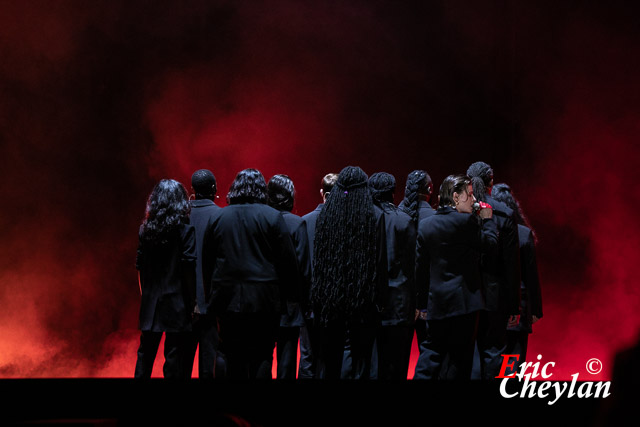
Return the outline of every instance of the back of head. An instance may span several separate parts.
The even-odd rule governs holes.
[[[321,321],[355,315],[370,305],[375,297],[375,288],[373,281],[376,264],[376,231],[372,197],[367,184],[367,175],[358,167],[348,166],[341,171],[332,193],[318,217],[314,241],[314,263],[311,299],[319,311],[315,314]]]
[[[414,170],[408,175],[405,187],[405,193],[403,201],[401,203],[403,210],[411,216],[417,223],[419,219],[419,202],[422,198],[427,199],[430,197],[433,185],[431,178],[427,172],[423,170]]]
[[[475,197],[479,200],[486,201],[486,196],[488,195],[494,173],[491,167],[486,163],[479,161],[470,165],[467,171],[467,175],[471,180]]]
[[[448,175],[443,181],[440,187],[439,194],[440,197],[439,202],[439,207],[454,206],[455,204],[453,196],[454,192],[460,194],[466,190],[471,181],[469,177],[465,175]]]
[[[267,192],[265,180],[263,176],[258,170],[249,168],[241,171],[237,174],[230,188],[227,197],[228,204],[253,203],[260,203],[265,204],[267,201]]]
[[[376,204],[380,205],[384,202],[393,203],[393,196],[396,186],[396,181],[394,176],[385,172],[379,172],[372,174],[368,181],[368,185],[372,194],[373,199]]]
[[[142,240],[153,243],[165,243],[173,232],[177,229],[179,225],[188,221],[190,210],[190,206],[188,202],[187,193],[183,185],[177,181],[170,179],[163,179],[153,189],[147,201],[145,217],[141,229],[141,236]]]
[[[267,188],[268,205],[280,211],[292,211],[294,203],[295,191],[294,185],[291,179],[286,175],[281,174],[277,175],[274,175],[269,181]]]
[[[217,187],[216,180],[214,174],[210,171],[206,169],[201,169],[194,172],[191,178],[191,184],[193,189],[195,193],[196,199],[213,198],[217,191]]]
[[[519,202],[515,196],[510,186],[504,183],[493,185],[491,195],[494,199],[503,203],[513,210],[517,224],[526,226],[533,231],[535,240],[535,233],[529,222],[527,217],[524,214]]]
[[[322,180],[321,183],[321,188],[325,196],[327,196],[330,194],[338,179],[338,174],[332,173],[328,173],[330,174],[325,175]]]

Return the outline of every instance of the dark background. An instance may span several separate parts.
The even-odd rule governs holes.
[[[160,178],[175,178],[188,186],[192,171],[208,167],[217,176],[221,206],[236,172],[248,167],[260,169],[268,180],[276,172],[291,175],[297,190],[295,213],[304,214],[320,203],[319,184],[323,175],[356,164],[369,174],[386,170],[397,178],[396,203],[401,200],[406,175],[415,168],[429,171],[437,189],[446,175],[464,172],[472,162],[482,160],[494,167],[495,181],[511,183],[537,233],[539,266],[543,290],[544,316],[531,335],[529,359],[556,362],[553,380],[565,380],[578,371],[583,380],[610,379],[614,353],[636,342],[640,325],[637,268],[639,228],[638,142],[640,103],[640,33],[635,2],[415,1],[46,1],[0,1],[0,18],[0,240],[0,378],[67,377],[132,377],[138,340],[137,317],[139,298],[134,260],[138,232],[148,194]],[[592,378],[584,371],[587,359],[600,358],[604,370]]]

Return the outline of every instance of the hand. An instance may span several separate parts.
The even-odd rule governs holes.
[[[532,324],[536,323],[536,322],[541,319],[536,316],[534,314],[532,317]]]
[[[514,327],[518,325],[519,324],[520,316],[521,315],[511,315],[509,318],[507,327]]]
[[[490,207],[486,207],[488,208],[483,208],[478,211],[478,215],[482,218],[484,219],[488,219],[492,218],[492,208]]]

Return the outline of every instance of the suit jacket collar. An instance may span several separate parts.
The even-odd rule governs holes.
[[[443,207],[438,207],[436,214],[448,214],[453,212],[457,212],[457,211],[454,207],[450,206],[445,206]]]
[[[197,199],[191,201],[191,207],[196,208],[210,206],[216,205],[215,204],[212,200],[208,199]]]

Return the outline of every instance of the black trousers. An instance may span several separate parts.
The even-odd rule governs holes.
[[[492,380],[499,375],[500,368],[503,360],[502,354],[507,354],[507,326],[509,315],[502,312],[488,311],[481,311],[479,315],[477,341],[477,345],[479,354],[480,372],[481,379],[486,380]]]
[[[224,378],[226,373],[226,362],[223,354],[220,349],[220,342],[216,317],[210,314],[200,315],[198,320],[194,323],[192,331],[187,338],[185,362],[185,372],[188,377],[192,376],[193,367],[196,351],[199,345],[198,362],[198,377],[202,379]]]
[[[469,380],[471,376],[474,346],[476,335],[478,312],[441,319],[428,320],[428,331],[426,340],[420,343],[420,354],[416,366],[414,379],[435,380],[439,379],[452,380]]]
[[[163,376],[164,378],[179,379],[187,378],[184,368],[185,350],[185,345],[188,333],[182,332],[165,332]],[[141,331],[140,344],[137,353],[137,359],[134,377],[139,379],[150,378],[152,373],[153,367],[163,332]]]
[[[298,342],[300,334],[300,327],[287,327],[279,326],[276,350],[277,364],[277,379],[296,379],[297,356]]]
[[[315,328],[316,344],[313,348],[316,366],[316,378],[321,379],[370,379],[372,351],[376,333],[376,325],[364,323],[344,321],[333,321],[323,325],[319,325]],[[343,359],[345,355],[345,350],[350,353],[351,369],[343,369]]]
[[[517,362],[514,363],[513,368],[507,368],[505,372],[508,375],[519,372],[519,367],[525,363],[528,345],[528,341],[529,333],[526,331],[515,331],[507,330],[507,344],[505,354],[518,354],[519,358]]]
[[[227,361],[227,377],[233,379],[272,379],[273,352],[276,344],[280,315],[271,313],[244,313],[229,312],[219,315],[220,338]]]
[[[372,369],[378,372],[375,378],[386,380],[406,380],[408,372],[414,329],[414,325],[406,326],[395,325],[393,326],[381,326],[378,331],[372,364],[376,364]]]
[[[314,332],[313,319],[305,319],[305,325],[300,328],[300,337],[299,341],[300,355],[298,374],[298,379],[311,379],[315,377],[315,364],[313,354],[312,343]]]

